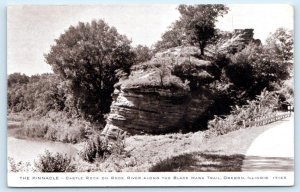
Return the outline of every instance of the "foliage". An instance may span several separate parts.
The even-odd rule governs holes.
[[[228,7],[222,4],[207,4],[203,5],[179,5],[178,9],[181,15],[180,21],[183,23],[185,33],[189,39],[192,44],[198,44],[201,51],[201,55],[204,55],[204,49],[208,43],[210,39],[212,39],[215,35],[216,30],[215,27],[215,23],[218,17],[222,16],[228,12]]]
[[[27,137],[32,138],[46,139],[53,141],[59,141],[67,143],[75,143],[85,141],[89,135],[93,134],[98,131],[94,129],[90,123],[83,119],[78,117],[67,116],[64,112],[49,111],[45,116],[41,117],[32,117],[22,122],[21,127],[23,127],[15,132],[15,136],[21,138]]]
[[[279,101],[280,99],[281,104],[288,103],[290,105],[294,105],[294,90],[293,79],[289,79],[289,80],[284,81],[276,83],[275,83],[272,85],[279,96]]]
[[[129,74],[129,70],[134,60],[134,53],[130,45],[130,41],[124,36],[119,34],[115,28],[110,26],[102,20],[98,20],[90,23],[84,23],[80,22],[77,26],[70,26],[68,30],[57,39],[55,41],[55,45],[52,46],[50,52],[45,56],[48,64],[52,66],[54,73],[59,75],[63,79],[67,81],[67,88],[73,98],[72,103],[81,115],[85,118],[92,121],[103,121],[103,114],[109,112],[110,105],[112,100],[111,95],[113,91],[113,86],[118,80],[116,74],[116,70],[122,70]]]
[[[293,36],[293,32],[284,28],[279,28],[267,38],[266,43],[266,47],[268,47],[269,51],[268,53],[273,56],[273,58],[279,62],[280,62],[285,65],[288,65],[289,69],[292,70],[293,52],[294,45]]]
[[[155,43],[154,46],[154,51],[155,53],[161,51],[163,51],[170,48],[180,46],[185,44],[186,40],[186,38],[184,32],[183,24],[182,22],[177,20],[177,21],[172,24],[165,33],[162,34],[161,39],[161,40]]]
[[[289,78],[289,71],[287,66],[282,64],[282,62],[274,60],[274,56],[269,53],[270,51],[267,47],[259,46],[255,44],[249,44],[246,48],[232,56],[231,57],[231,63],[226,69],[226,73],[229,78],[233,83],[237,89],[246,91],[251,99],[261,92],[265,88],[272,90],[272,82],[280,82],[285,80]]]
[[[27,75],[18,73],[12,73],[14,74],[10,74],[8,77],[8,87],[10,87],[15,84],[21,85],[19,84],[25,84],[29,82],[29,77]]]
[[[26,78],[28,79],[27,83],[12,83],[12,80],[8,89],[8,109],[12,112],[30,111],[34,111],[35,115],[44,115],[50,110],[57,110],[62,111],[65,107],[66,94],[64,88],[61,84],[61,82],[57,75],[50,74],[44,74],[38,75]],[[17,74],[15,73],[8,76],[8,80],[12,78]]]
[[[256,100],[247,101],[247,105],[233,107],[232,112],[228,115],[224,116],[224,118],[216,116],[214,119],[208,122],[209,135],[222,135],[235,130],[240,129],[243,125],[243,121],[248,120],[252,121],[256,118],[263,117],[270,114],[277,108],[279,103],[279,99],[278,95],[274,92],[270,92],[265,89],[259,94],[261,95],[257,95]]]
[[[214,77],[209,73],[201,67],[197,66],[198,65],[187,60],[185,61],[179,65],[175,65],[173,70],[172,73],[173,74],[178,77],[180,77],[183,82],[187,81],[185,80],[189,81],[189,84],[190,88],[192,91],[197,89],[201,86],[209,83],[213,81],[214,79]]]
[[[10,157],[8,157],[8,161],[10,166],[10,170],[8,171],[13,172],[27,172],[31,171],[31,164],[29,162],[25,162],[21,161],[17,163],[16,163],[14,159]]]
[[[89,162],[93,162],[97,159],[104,159],[108,157],[111,153],[111,152],[108,145],[108,140],[103,137],[99,136],[100,135],[96,135],[92,137],[86,142],[85,146],[80,155],[84,160]]]
[[[146,46],[140,45],[139,45],[134,48],[134,51],[136,55],[135,62],[136,64],[141,63],[147,61],[151,59],[153,55],[152,50]]]
[[[238,53],[237,53],[231,57],[231,62],[226,68],[226,74],[227,76],[234,85],[240,89],[249,89],[254,82],[253,71],[252,63],[253,63],[255,58],[253,56],[252,58],[253,51],[252,47],[248,46],[249,48],[250,49],[245,49]]]
[[[76,167],[75,166],[71,164],[71,158],[66,155],[68,154],[64,154],[64,155],[60,153],[53,154],[47,150],[46,150],[44,155],[40,155],[40,157],[36,163],[35,161],[35,168],[40,172],[74,172],[76,171]]]

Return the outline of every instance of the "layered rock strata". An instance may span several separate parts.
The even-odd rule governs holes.
[[[205,79],[214,77],[206,71],[211,67],[211,62],[199,59],[200,53],[198,48],[194,47],[178,47],[165,52],[156,54],[156,56],[149,61],[132,67],[132,71],[129,78],[118,83],[115,87],[115,91],[113,97],[113,102],[111,106],[111,111],[107,119],[107,124],[103,132],[103,134],[109,137],[114,137],[119,134],[120,129],[128,132],[132,134],[158,134],[182,130],[189,126],[198,126],[193,124],[201,115],[205,114],[206,109],[210,106],[213,101],[209,97],[209,93],[206,91],[191,92],[188,82],[181,79],[173,74],[173,69],[177,66],[182,65],[187,62],[199,68],[200,75],[204,75]]]
[[[191,46],[189,47],[178,47],[169,49],[163,52],[159,52],[149,61],[135,65],[131,69],[131,75],[126,79],[121,81],[115,85],[115,91],[113,95],[113,100],[110,113],[107,119],[107,124],[103,132],[105,136],[115,139],[121,135],[125,131],[131,134],[157,134],[166,133],[174,131],[187,131],[194,127],[199,126],[199,122],[206,119],[210,108],[214,102],[210,90],[204,86],[215,80],[214,71],[216,71],[216,66],[210,62],[216,53],[228,53],[233,54],[240,51],[252,42],[257,43],[258,40],[253,39],[253,29],[238,29],[230,33],[225,31],[222,37],[215,45],[206,47],[205,56],[201,56],[199,48]],[[186,79],[197,79],[197,83],[193,84]],[[196,91],[193,87],[197,87]]]

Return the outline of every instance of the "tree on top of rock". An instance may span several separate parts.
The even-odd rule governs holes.
[[[223,15],[227,13],[229,8],[224,5],[220,4],[208,4],[204,5],[179,5],[178,9],[181,15],[180,19],[184,26],[185,31],[186,35],[189,39],[192,44],[197,44],[201,51],[201,55],[204,55],[204,49],[208,43],[210,39],[212,39],[215,35],[216,30],[215,27],[215,23],[218,17]]]
[[[161,40],[155,43],[154,46],[154,52],[164,51],[165,50],[170,48],[179,46],[183,45],[183,44],[186,39],[182,21],[179,21],[177,20],[169,26],[168,30],[162,34],[161,39]]]
[[[103,120],[103,114],[108,113],[112,99],[111,94],[113,91],[113,86],[118,80],[117,71],[121,70],[128,73],[131,65],[134,61],[135,55],[130,44],[131,42],[124,36],[119,34],[115,28],[110,26],[102,20],[98,20],[90,23],[84,23],[80,22],[77,26],[70,26],[59,38],[55,40],[55,45],[52,46],[50,52],[45,56],[48,64],[52,66],[54,73],[59,74],[67,83],[68,91],[73,98],[73,106],[78,113],[87,119],[93,121],[99,121]]]

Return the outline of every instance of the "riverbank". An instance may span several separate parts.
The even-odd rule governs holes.
[[[42,116],[35,115],[31,112],[9,113],[7,118],[8,120],[8,133],[14,137],[24,139],[44,140],[49,141],[57,141],[65,143],[79,143],[85,141],[89,135],[98,134],[100,125],[93,125],[82,118],[70,116],[70,115],[64,112],[53,111],[49,111],[46,115]],[[21,128],[22,129],[16,129]]]
[[[237,130],[224,135],[211,138],[205,138],[205,132],[199,132],[183,134],[179,133],[160,135],[138,135],[125,138],[124,144],[125,148],[121,154],[113,154],[105,160],[99,159],[93,163],[89,163],[84,161],[78,157],[78,153],[83,149],[85,142],[75,144],[69,144],[58,142],[22,140],[8,136],[8,156],[20,156],[16,160],[24,161],[31,160],[38,157],[39,153],[43,153],[47,149],[53,152],[57,152],[71,154],[75,157],[73,160],[77,167],[77,171],[84,172],[91,171],[100,172],[111,171],[134,172],[161,171],[241,171],[243,162],[248,149],[255,139],[266,131],[275,127],[287,121],[293,121],[293,116],[282,121],[279,121],[268,125]],[[21,149],[22,153],[18,153]],[[9,130],[14,130],[15,128]]]

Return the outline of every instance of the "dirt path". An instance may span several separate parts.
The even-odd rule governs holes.
[[[239,130],[213,138],[209,139],[205,142],[199,142],[198,149],[193,152],[187,153],[167,159],[156,165],[153,170],[178,171],[229,171],[291,171],[293,168],[293,127],[293,116],[264,126],[254,127]]]
[[[282,120],[283,122],[266,131],[257,137],[252,143],[245,154],[245,158],[243,162],[242,171],[293,171],[294,147],[294,120],[293,116],[286,119]]]

